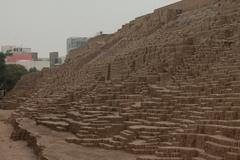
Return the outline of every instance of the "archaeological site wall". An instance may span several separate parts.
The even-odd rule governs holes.
[[[184,0],[173,4],[156,10],[152,13],[138,18],[125,25],[117,32],[115,36],[120,34],[120,39],[118,36],[118,46],[121,50],[121,47],[125,47],[129,40],[137,39],[143,35],[149,35],[157,29],[167,23],[177,18],[181,14],[185,12],[193,10],[216,3],[218,1],[208,0],[199,0],[195,1],[189,0]],[[94,71],[98,72],[95,74],[100,77],[104,77],[104,79],[122,79],[126,78],[129,74],[137,68],[141,68],[142,65],[145,65],[146,58],[146,54],[148,51],[151,52],[151,50],[159,50],[154,46],[135,50],[133,50],[130,57],[126,57],[120,56],[119,58],[114,56],[114,58],[109,57],[108,59],[103,62],[97,62],[103,64],[99,65],[95,64],[95,66],[98,66],[97,69],[91,69],[92,73]],[[141,33],[137,32],[138,28],[143,28],[143,25],[146,29],[141,31]],[[121,35],[125,35],[129,32],[132,33],[127,37],[121,38]],[[147,21],[150,23],[142,24]],[[108,76],[111,72],[111,76],[109,78]],[[76,53],[72,55],[77,55]],[[72,51],[75,52],[77,51]]]
[[[85,147],[106,149],[110,152],[117,150],[121,151],[120,157],[127,152],[128,156],[121,159],[152,160],[240,160],[240,74],[240,59],[239,55],[240,45],[240,0],[221,0],[217,1],[203,0],[184,0],[175,4],[156,10],[152,13],[138,18],[125,25],[115,33],[96,37],[91,39],[85,48],[73,50],[70,54],[67,61],[64,65],[32,75],[26,76],[8,96],[1,102],[1,108],[6,108],[10,106],[16,110],[12,117],[13,125],[15,130],[11,137],[16,140],[25,140],[34,148],[41,159],[50,160],[54,157],[78,160],[81,155],[77,154]],[[50,137],[55,140],[49,142]]]

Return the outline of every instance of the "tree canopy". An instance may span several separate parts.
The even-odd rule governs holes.
[[[22,76],[29,72],[23,66],[15,64],[5,64],[5,60],[6,54],[0,52],[0,89],[3,89],[10,90],[14,87],[17,82],[21,77]]]
[[[5,71],[6,67],[5,62],[5,54],[1,52],[0,53],[0,89],[3,88],[4,83],[5,79]]]
[[[38,72],[37,68],[35,67],[31,68],[29,70],[30,73],[34,72]]]
[[[16,84],[18,80],[20,80],[21,77],[27,73],[29,72],[23,67],[23,66],[15,64],[11,64],[6,66],[5,82],[6,88],[7,90],[11,90]]]

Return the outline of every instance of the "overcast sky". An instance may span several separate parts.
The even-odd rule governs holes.
[[[0,45],[14,45],[32,48],[33,51],[39,52],[39,57],[48,57],[48,53],[52,51],[59,51],[62,56],[66,53],[66,38],[73,36],[84,36],[89,37],[94,36],[97,32],[102,31],[105,33],[110,33],[114,32],[124,24],[137,17],[151,12],[155,9],[168,4],[175,2],[179,0],[0,0]]]

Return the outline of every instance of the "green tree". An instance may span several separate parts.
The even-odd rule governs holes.
[[[6,56],[10,56],[11,54],[12,53],[7,53],[5,54],[1,52],[0,53],[0,89],[6,89],[8,91],[12,89],[20,78],[25,74],[29,72],[24,67],[20,65],[12,64],[7,65],[5,62],[5,60]]]
[[[5,86],[8,91],[12,89],[16,84],[19,79],[20,81],[20,78],[24,75],[28,73],[28,71],[23,66],[14,64],[11,64],[6,66],[5,79]]]
[[[37,72],[38,71],[36,67],[32,67],[34,68],[30,68],[29,71],[30,73],[35,72]]]
[[[6,69],[5,58],[6,57],[4,53],[0,52],[0,89],[3,88],[5,80],[5,73]]]

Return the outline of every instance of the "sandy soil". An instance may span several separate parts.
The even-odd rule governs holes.
[[[37,160],[37,159],[33,152],[30,148],[28,148],[26,143],[25,142],[17,141],[18,142],[13,141],[9,138],[13,129],[12,128],[10,124],[7,121],[12,112],[13,111],[10,111],[0,110],[0,160]]]

